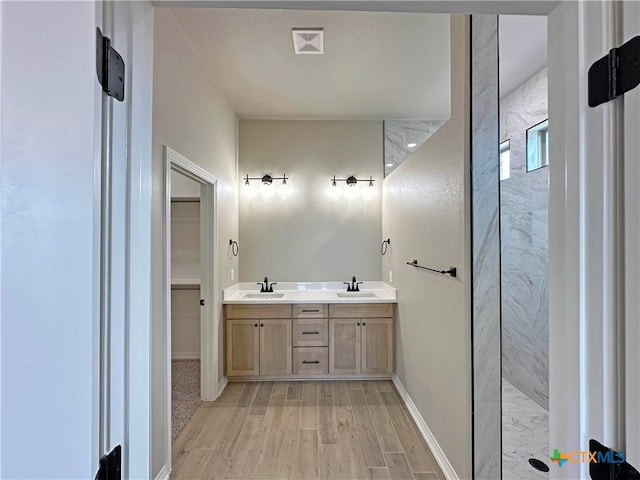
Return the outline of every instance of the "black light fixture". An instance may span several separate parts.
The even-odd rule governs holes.
[[[282,185],[287,185],[287,178],[285,173],[282,177],[274,177],[269,174],[266,174],[261,177],[251,177],[247,174],[245,178],[244,185],[250,185],[250,180],[260,180],[263,185],[271,185],[274,180],[282,180]]]
[[[342,182],[342,181],[346,182],[347,186],[352,187],[357,185],[358,179],[354,176],[352,175],[344,179],[337,179],[335,174],[331,180],[331,184],[334,188],[335,187],[337,186],[337,182]],[[368,181],[369,188],[370,187],[374,187],[373,182],[375,182],[371,175]]]

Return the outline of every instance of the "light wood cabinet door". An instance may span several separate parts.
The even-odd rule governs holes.
[[[348,319],[332,318],[329,322],[329,374],[358,374],[361,370],[361,320],[352,318]]]
[[[373,374],[392,373],[394,356],[393,353],[393,322],[392,318],[378,318],[374,319],[368,318],[362,320],[361,332],[362,338],[362,366],[361,373],[366,374]]]
[[[291,319],[261,319],[259,328],[260,332],[260,375],[290,375],[292,372],[292,326]]]
[[[259,374],[259,339],[260,335],[259,320],[227,320],[227,376],[247,376]]]

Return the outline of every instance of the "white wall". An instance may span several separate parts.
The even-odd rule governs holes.
[[[1,271],[1,395],[1,478],[94,478],[97,466],[97,368],[97,316],[94,308],[98,293],[93,261],[95,248],[94,183],[95,174],[94,149],[96,103],[99,93],[95,69],[95,42],[96,8],[95,3],[2,2],[1,51],[2,70],[1,103],[2,132],[0,189],[2,206],[0,228],[2,232]],[[62,462],[59,446],[65,451]]]
[[[163,466],[171,445],[165,445],[166,415],[164,376],[165,372],[166,337],[164,326],[164,292],[162,280],[165,259],[163,241],[164,197],[164,169],[163,146],[168,145],[218,178],[218,230],[220,250],[217,258],[219,275],[217,288],[220,290],[230,285],[230,271],[237,268],[237,260],[227,251],[228,239],[238,237],[238,225],[236,162],[237,122],[234,112],[219,92],[170,10],[157,7],[155,17],[153,146],[154,178],[153,193],[152,297],[153,313],[153,386],[152,471],[155,476]],[[223,366],[223,331],[220,323],[219,365]]]
[[[199,183],[175,171],[170,171],[171,183],[171,198],[182,198],[186,197],[191,198],[200,198],[201,193],[199,188],[201,188]]]
[[[171,212],[171,274],[172,278],[171,305],[171,346],[172,358],[179,359],[191,359],[200,357],[201,334],[200,277],[201,270],[200,239],[200,201],[172,201]],[[199,188],[199,184],[177,173],[177,178],[184,178],[194,184]],[[175,285],[182,282],[189,283],[191,285]],[[173,184],[172,182],[172,198],[175,198]]]
[[[280,180],[267,187],[253,180],[247,188],[240,178],[240,281],[260,281],[266,274],[272,281],[331,281],[350,280],[354,274],[361,280],[380,280],[381,208],[381,183],[383,172],[383,127],[380,121],[275,121],[241,120],[240,125],[239,158],[239,176],[261,177],[265,172],[277,177],[285,173],[289,178],[287,187],[283,188]],[[335,174],[338,179],[353,175],[360,179],[374,177],[374,187],[370,188],[367,182],[360,182],[353,188],[340,181],[334,189],[330,180]]]
[[[200,288],[183,288],[177,289],[173,288],[171,292],[171,326],[172,330],[171,347],[172,359],[178,360],[193,359],[200,358],[201,348],[201,327],[200,312],[201,308],[199,304],[200,296]]]
[[[393,271],[393,285],[399,291],[398,318],[396,333],[396,373],[461,479],[471,478],[471,331],[469,305],[469,202],[468,196],[469,169],[469,53],[468,19],[453,15],[451,24],[452,84],[451,118],[392,174],[385,179],[383,189],[383,238],[391,238],[391,248],[383,260],[382,273],[384,280],[388,280],[388,271]],[[458,267],[458,277],[454,278],[415,269],[405,264],[414,259],[423,264],[437,268]]]
[[[201,266],[200,243],[200,201],[171,201],[171,277],[172,283],[184,283],[188,280],[194,283],[200,283]]]

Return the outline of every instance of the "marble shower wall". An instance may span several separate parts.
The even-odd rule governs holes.
[[[498,17],[494,15],[473,15],[471,22],[471,100],[472,108],[471,132],[472,138],[471,155],[472,253],[473,344],[474,476],[475,480],[493,480],[501,478],[501,423],[500,266],[499,211],[499,190],[498,45]]]
[[[384,147],[385,169],[385,177],[393,171],[405,160],[410,156],[445,123],[445,121],[433,120],[389,120],[384,122]],[[406,145],[413,143],[417,145],[411,148]]]
[[[500,141],[510,140],[511,177],[500,182],[501,201],[502,285],[502,339],[503,377],[545,410],[549,410],[549,343],[548,280],[548,219],[549,169],[545,167],[526,173],[526,130],[547,118],[547,68],[533,76],[500,101]]]

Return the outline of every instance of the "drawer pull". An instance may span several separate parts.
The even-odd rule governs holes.
[[[306,313],[318,313],[321,311],[318,309],[302,309],[301,312]]]
[[[317,335],[321,332],[317,331],[302,331],[304,332],[300,332],[304,335]]]
[[[303,360],[302,363],[305,364],[319,364],[320,362],[316,360],[317,361],[309,361]]]

